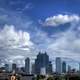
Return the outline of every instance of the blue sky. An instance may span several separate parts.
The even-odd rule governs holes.
[[[50,56],[50,60],[54,60],[57,56],[63,57],[63,60],[65,60],[70,64],[75,67],[78,67],[78,65],[80,57],[80,33],[80,0],[0,0],[0,56],[2,65],[5,63],[10,63],[14,62],[19,64],[20,66],[22,62],[24,65],[24,59],[29,56],[32,59],[30,60],[34,60],[39,51],[45,52],[46,51],[47,51],[49,56]],[[75,65],[74,63],[75,61]]]

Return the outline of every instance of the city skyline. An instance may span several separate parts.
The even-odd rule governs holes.
[[[74,72],[80,72],[80,63],[78,63],[78,69],[72,67],[72,65],[71,65],[65,61],[61,59],[63,58],[59,57],[56,57],[54,62],[56,63],[52,64],[52,60],[51,62],[48,54],[47,56],[47,52],[41,53],[43,52],[39,52],[38,55],[37,54],[35,61],[34,59],[34,63],[31,64],[31,61],[29,57],[26,57],[24,61],[25,63],[25,65],[21,66],[18,65],[18,63],[14,63],[10,64],[12,65],[11,67],[9,63],[4,65],[5,66],[0,67],[0,72],[5,72],[3,71],[8,72],[22,73],[25,74],[23,73],[28,74],[44,75],[48,75],[46,74],[51,75],[56,73],[57,74],[65,74],[71,72],[69,73]],[[55,65],[55,69],[54,67]]]
[[[6,63],[7,63],[11,64],[15,62],[16,63],[20,66],[24,65],[24,60],[27,56],[28,57],[30,58],[32,62],[36,59],[36,55],[37,55],[39,51],[45,52],[45,50],[48,54],[50,58],[50,61],[52,61],[53,66],[55,62],[54,61],[56,57],[60,57],[70,65],[74,68],[78,69],[79,65],[77,64],[80,63],[80,7],[80,0],[0,0],[0,64],[1,62],[0,66],[2,66]]]

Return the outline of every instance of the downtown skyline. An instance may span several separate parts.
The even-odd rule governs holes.
[[[40,74],[44,75],[48,74],[52,75],[50,74],[56,74],[54,73],[59,74],[63,74],[76,72],[80,72],[80,64],[79,62],[77,67],[79,68],[75,68],[75,66],[73,69],[73,65],[70,64],[64,60],[60,57],[56,57],[54,61],[54,65],[52,60],[51,62],[49,56],[47,53],[48,52],[39,52],[38,55],[37,54],[35,61],[34,59],[34,63],[31,63],[31,59],[28,57],[27,56],[25,60],[24,58],[24,65],[20,66],[19,64],[14,62],[10,65],[9,63],[4,64],[1,68],[0,66],[0,72],[5,72],[3,71],[8,72],[19,73],[34,74],[38,74],[36,75]],[[23,64],[22,62],[21,64]]]
[[[54,59],[57,57],[63,57],[61,58],[70,64],[74,67],[78,68],[78,64],[80,61],[80,7],[80,0],[41,0],[0,0],[0,62],[2,67],[5,63],[13,64],[12,63],[14,62],[19,64],[17,65],[24,65],[24,59],[29,56],[33,63],[33,61],[40,50],[41,51],[43,52],[46,51],[50,57],[50,61],[53,61],[53,66],[54,64]]]

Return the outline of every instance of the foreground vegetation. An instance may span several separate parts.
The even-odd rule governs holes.
[[[78,75],[64,75],[52,76],[47,76],[39,75],[32,80],[80,80],[80,76]]]

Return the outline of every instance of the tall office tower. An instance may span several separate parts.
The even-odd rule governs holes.
[[[46,70],[47,72],[47,74],[52,74],[53,72],[52,68],[52,64],[50,60]]]
[[[79,64],[79,73],[80,71],[80,62]]]
[[[14,62],[12,65],[12,71],[15,71],[16,73],[17,67],[17,66]]]
[[[6,71],[9,71],[9,64],[5,64],[4,66]]]
[[[65,73],[66,73],[66,62],[64,60],[62,63],[62,72]]]
[[[25,60],[25,70],[26,74],[30,74],[30,60],[31,59],[27,58]]]
[[[44,53],[39,52],[39,54],[38,54],[36,59],[35,62],[35,74],[40,74],[40,73],[43,68],[44,67],[46,71],[45,71],[47,75],[47,70],[48,72],[47,68],[49,64],[49,57],[46,52]],[[41,68],[42,68],[42,69],[41,70]]]
[[[25,68],[23,67],[21,67],[20,70],[21,72],[25,72]]]
[[[56,59],[56,73],[61,74],[62,70],[62,66],[61,59],[62,58],[58,57]]]
[[[68,72],[71,72],[71,67],[72,66],[68,65]]]
[[[35,64],[33,62],[32,67],[31,73],[34,74],[35,74]]]

